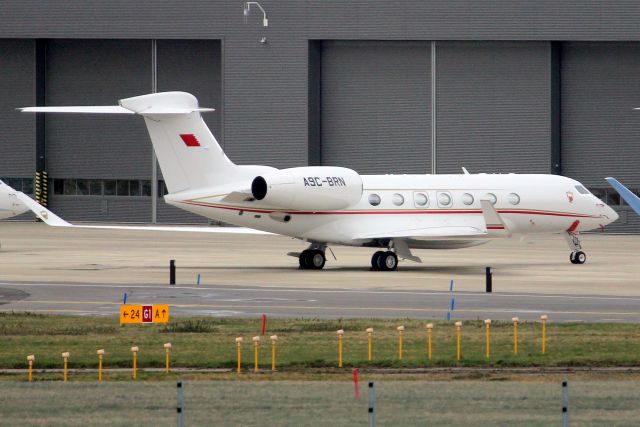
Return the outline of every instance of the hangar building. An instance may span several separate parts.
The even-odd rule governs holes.
[[[342,165],[363,173],[458,173],[464,165],[471,172],[559,173],[578,179],[622,213],[612,231],[640,232],[640,222],[602,179],[611,174],[633,189],[640,189],[640,112],[632,109],[640,105],[640,7],[636,1],[577,2],[573,1],[417,0],[229,1],[24,0],[4,3],[0,19],[0,178],[26,192],[33,192],[35,171],[47,171],[49,187],[48,206],[69,220],[190,223],[204,220],[166,205],[161,198],[164,187],[160,171],[154,183],[152,151],[143,121],[129,116],[32,116],[15,112],[15,107],[35,105],[110,105],[118,99],[157,91],[182,90],[196,94],[202,106],[217,108],[205,119],[231,159],[238,164],[265,164],[281,168],[305,165]]]

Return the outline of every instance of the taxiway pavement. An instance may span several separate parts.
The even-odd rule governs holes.
[[[445,319],[450,308],[451,297],[456,298],[452,318],[469,320],[480,319],[510,320],[514,315],[523,320],[538,320],[541,314],[547,314],[552,321],[640,322],[640,298],[605,296],[585,296],[550,294],[535,294],[447,292],[392,290],[336,289],[303,289],[272,287],[209,286],[203,287],[100,284],[12,283],[0,283],[0,311],[24,311],[82,315],[97,315],[116,316],[125,293],[129,304],[170,304],[172,315],[236,316],[249,317],[264,314],[277,317],[314,318],[398,318]]]
[[[513,315],[532,320],[543,313],[558,321],[611,321],[640,322],[640,266],[635,255],[640,251],[640,236],[585,235],[582,242],[589,260],[583,266],[569,263],[569,250],[561,235],[536,237],[522,241],[516,238],[493,241],[484,246],[450,251],[416,251],[425,264],[402,262],[397,272],[369,272],[371,249],[335,247],[336,261],[329,255],[325,271],[302,271],[297,269],[297,260],[284,254],[305,248],[304,242],[278,236],[50,228],[43,224],[5,221],[0,224],[0,310],[46,311],[55,313],[116,315],[125,290],[131,303],[170,303],[173,314],[249,316],[265,313],[275,316],[313,317],[405,317],[437,319],[444,318],[450,304],[449,283],[454,279],[455,317],[466,319],[510,319]],[[169,259],[176,259],[178,286],[168,286]],[[484,294],[486,266],[492,266],[494,293]],[[201,287],[196,286],[198,273],[201,277]]]

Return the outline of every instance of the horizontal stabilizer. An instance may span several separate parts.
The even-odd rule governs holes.
[[[19,111],[23,112],[46,113],[75,113],[98,114],[129,114],[150,115],[159,115],[188,114],[194,112],[211,112],[216,110],[211,108],[167,107],[150,107],[139,111],[135,111],[119,106],[75,106],[55,107],[29,107],[19,108]]]
[[[19,108],[18,110],[22,112],[47,113],[78,113],[101,114],[136,114],[132,111],[119,106],[76,106],[56,107],[52,106],[50,107],[29,107]]]

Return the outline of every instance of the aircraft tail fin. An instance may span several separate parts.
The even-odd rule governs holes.
[[[199,108],[197,99],[193,95],[183,92],[165,92],[139,96],[120,100],[118,106],[54,107],[36,107],[20,108],[24,112],[127,114],[137,114],[143,116],[169,193],[218,185],[228,181],[241,174],[240,168],[229,160],[202,118],[200,113],[214,110],[207,108]]]
[[[612,177],[607,177],[606,180],[620,195],[632,208],[640,216],[640,198],[631,191],[621,183]]]

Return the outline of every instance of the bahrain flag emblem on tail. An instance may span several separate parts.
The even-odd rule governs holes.
[[[199,147],[200,145],[199,141],[198,140],[195,136],[194,134],[179,134],[180,137],[187,147]]]

